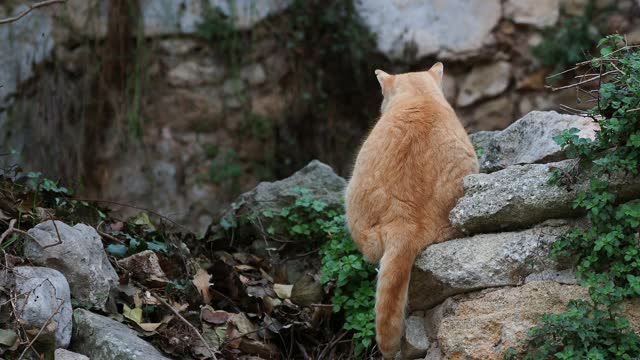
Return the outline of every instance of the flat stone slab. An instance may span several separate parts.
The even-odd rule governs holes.
[[[541,164],[515,165],[490,174],[473,174],[464,178],[465,194],[450,213],[449,217],[452,224],[466,233],[486,233],[502,231],[509,229],[525,228],[548,219],[576,217],[582,215],[582,210],[573,208],[573,203],[579,193],[588,189],[593,176],[587,171],[581,171],[570,189],[564,186],[549,183],[550,176],[555,169],[568,173],[574,173],[578,164],[576,160],[565,160],[557,163]],[[612,192],[617,193],[619,202],[640,198],[640,177],[617,174],[608,178]]]
[[[537,227],[521,231],[478,235],[471,237],[452,240],[430,246],[419,255],[414,266],[409,289],[409,305],[412,310],[428,309],[453,295],[493,287],[522,285],[528,278],[552,279],[554,274],[558,274],[556,278],[567,282],[568,276],[559,271],[572,267],[573,263],[568,260],[561,264],[550,258],[550,248],[552,243],[576,226],[576,222],[561,220],[552,220]]]
[[[503,169],[511,165],[552,162],[566,159],[566,154],[553,139],[567,129],[576,128],[580,130],[578,136],[585,138],[595,138],[595,130],[599,129],[599,125],[590,118],[580,116],[560,114],[554,111],[532,111],[502,131],[481,131],[470,135],[471,140],[476,148],[481,172],[488,173]]]

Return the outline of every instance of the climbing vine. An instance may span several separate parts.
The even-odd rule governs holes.
[[[584,211],[590,223],[588,228],[574,230],[556,242],[553,248],[554,257],[574,256],[579,260],[575,271],[582,285],[589,289],[590,300],[575,300],[570,302],[565,313],[544,315],[539,325],[530,330],[532,351],[525,358],[533,359],[631,359],[640,357],[640,339],[623,316],[622,300],[640,296],[640,259],[639,255],[640,229],[640,201],[622,203],[618,195],[610,188],[608,180],[613,176],[637,176],[640,172],[640,52],[637,47],[627,45],[620,35],[610,35],[599,41],[600,56],[577,65],[588,69],[588,78],[601,84],[595,91],[583,90],[592,95],[597,105],[588,113],[601,126],[593,140],[580,138],[577,129],[566,130],[554,140],[565,148],[568,155],[579,159],[578,171],[591,174],[590,188],[578,194],[573,206]],[[571,186],[569,179],[575,178],[577,174],[559,174],[556,170],[551,181]]]

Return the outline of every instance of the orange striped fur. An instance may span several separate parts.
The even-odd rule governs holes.
[[[454,238],[460,235],[449,223],[448,214],[463,193],[462,182],[464,176],[479,171],[474,149],[461,123],[442,93],[443,64],[437,63],[429,71],[392,75],[379,70],[375,72],[380,83],[384,97],[381,108],[381,116],[360,149],[345,195],[347,222],[353,238],[368,261],[380,264],[376,295],[376,338],[378,346],[385,358],[392,358],[400,348],[410,274],[416,255],[428,245]]]

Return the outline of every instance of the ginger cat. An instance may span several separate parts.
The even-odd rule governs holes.
[[[428,245],[454,238],[461,234],[449,223],[448,214],[463,193],[462,181],[464,176],[479,171],[475,152],[466,132],[442,92],[443,64],[437,63],[428,71],[391,75],[379,70],[375,71],[384,97],[381,107],[381,116],[360,149],[353,172],[345,193],[347,224],[354,240],[368,261],[380,264],[376,295],[376,339],[380,350],[385,358],[392,358],[400,348],[410,274],[417,254]]]

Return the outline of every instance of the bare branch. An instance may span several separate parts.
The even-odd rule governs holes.
[[[17,219],[11,219],[9,223],[8,224],[9,228],[1,235],[0,236],[0,244],[3,244],[2,243],[6,237],[12,233],[18,233],[30,238],[39,244],[39,241],[29,234],[28,232],[14,227],[16,220]],[[6,224],[7,224],[6,221],[0,221],[2,222]],[[54,244],[57,245],[59,244]],[[51,246],[46,246],[49,247]]]
[[[618,72],[617,70],[613,70],[604,73],[595,75],[590,78],[589,79],[580,81],[580,82],[560,87],[546,86],[546,88],[548,88],[554,91],[571,88],[596,80],[600,79],[605,76]]]
[[[51,5],[58,3],[65,3],[67,0],[46,0],[48,1],[43,1],[29,6],[26,10],[19,14],[15,16],[4,19],[0,19],[0,25],[11,23],[17,21],[25,16],[35,9]]]

